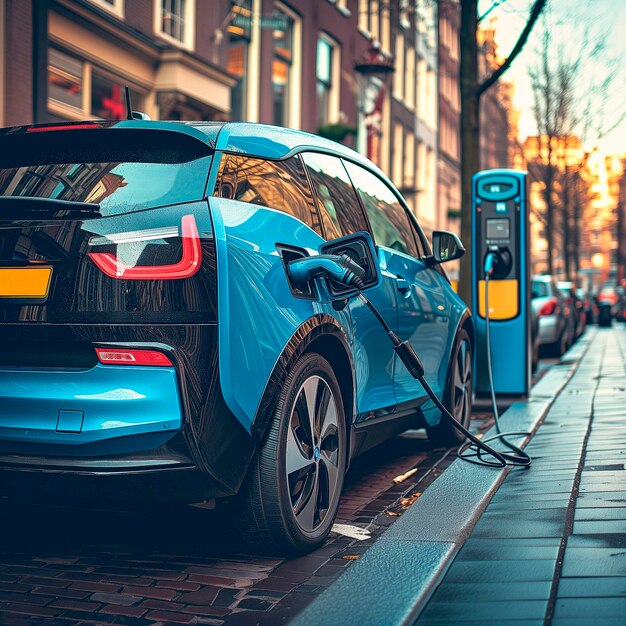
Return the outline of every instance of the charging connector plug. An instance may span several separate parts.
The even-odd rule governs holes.
[[[491,277],[500,259],[500,254],[494,251],[489,251],[485,258],[484,267],[484,272],[486,277]]]

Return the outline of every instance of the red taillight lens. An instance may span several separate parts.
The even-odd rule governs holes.
[[[95,348],[99,361],[103,364],[146,366],[173,366],[171,360],[163,353],[155,350],[137,349],[99,348]]]
[[[545,302],[540,309],[538,313],[539,317],[543,316],[552,315],[558,312],[559,307],[558,304],[558,300],[555,298],[551,298]]]
[[[48,132],[53,131],[76,130],[94,129],[102,127],[96,123],[84,123],[82,124],[58,124],[42,126],[35,126],[27,128],[25,132]]]
[[[88,255],[98,268],[108,276],[113,278],[135,280],[156,280],[160,279],[167,280],[188,278],[197,272],[200,267],[202,255],[201,244],[197,226],[193,215],[184,215],[181,222],[182,252],[181,260],[176,263],[167,265],[127,266],[113,254],[107,253],[90,252]],[[141,231],[137,233],[127,233],[128,236],[135,234],[134,241],[142,241],[142,232],[146,235],[146,239],[152,238],[149,231]]]

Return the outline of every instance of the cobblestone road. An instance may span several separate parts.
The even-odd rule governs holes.
[[[90,509],[56,509],[0,503],[0,623],[18,626],[22,624],[72,625],[112,623],[133,626],[190,623],[224,625],[286,623],[338,577],[392,523],[454,459],[454,451],[432,448],[421,431],[411,431],[386,443],[355,460],[347,477],[337,522],[365,530],[365,538],[360,540],[334,533],[322,548],[303,558],[287,561],[242,554],[227,525],[218,513],[190,508],[152,509],[128,512]],[[489,415],[478,414],[473,422],[476,432],[488,427]],[[394,485],[393,478],[415,467],[418,471],[403,483]]]

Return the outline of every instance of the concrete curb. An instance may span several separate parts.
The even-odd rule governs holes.
[[[476,466],[457,459],[391,527],[330,587],[291,622],[292,626],[316,626],[322,622],[326,626],[374,626],[412,623],[424,607],[494,494],[510,470]],[[576,370],[581,357],[589,347],[591,333],[587,333],[563,358],[560,364],[553,366],[533,388],[527,403],[513,403],[501,417],[502,428],[507,431],[526,431],[531,434],[523,440],[522,447],[526,446],[559,394]],[[484,438],[496,433],[492,428]]]

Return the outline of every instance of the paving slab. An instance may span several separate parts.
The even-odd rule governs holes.
[[[422,609],[465,541],[472,535],[473,546],[478,546],[479,536],[474,537],[472,531],[488,503],[510,471],[473,465],[457,459],[379,540],[330,587],[296,617],[293,626],[319,625],[320,615],[324,615],[324,624],[329,626],[370,625],[410,623]],[[575,373],[579,361],[553,367],[533,390],[528,402],[515,402],[502,416],[503,430],[534,433],[547,414],[555,399]],[[460,563],[472,576],[459,576],[459,584],[493,581],[549,583],[552,575],[551,559],[526,559],[524,565],[512,569],[511,563],[500,560],[501,566],[467,561]],[[518,614],[510,616],[511,622],[540,624],[539,615],[544,613],[547,599],[542,598],[525,608],[519,603]],[[577,464],[575,452],[558,459],[548,457],[537,465],[541,470],[575,471]],[[455,613],[454,620],[471,623],[502,622],[505,606],[496,615],[487,611],[477,620],[469,613],[463,616],[461,608]],[[564,506],[553,510],[545,508],[543,525],[557,524],[566,505],[564,500]],[[537,545],[558,547],[560,535],[533,538]],[[554,494],[544,494],[545,502],[567,495],[567,490],[559,487]],[[530,499],[537,498],[537,488],[519,492]],[[523,541],[524,532],[520,531],[510,537],[510,541]],[[572,437],[571,446],[582,445],[579,439]],[[526,436],[520,445],[526,445],[531,438]],[[439,622],[444,618],[438,617],[427,621]],[[371,602],[373,589],[377,601]],[[500,525],[494,517],[494,529]],[[484,437],[496,434],[489,430]],[[457,584],[453,578],[446,582]]]

